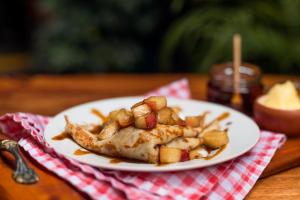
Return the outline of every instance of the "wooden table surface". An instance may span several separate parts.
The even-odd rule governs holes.
[[[53,76],[46,75],[24,76],[4,76],[0,77],[0,115],[9,112],[29,112],[47,115],[54,115],[64,109],[74,105],[89,101],[113,97],[122,96],[139,95],[180,78],[188,77],[192,93],[192,97],[196,99],[205,100],[206,92],[206,85],[207,77],[203,75],[191,74],[159,74],[151,75],[131,74],[127,75],[121,74],[100,74],[98,75],[75,75]],[[36,170],[40,177],[39,183],[32,185],[21,185],[14,182],[11,177],[13,162],[12,158],[6,153],[1,152],[0,155],[0,199],[20,199],[24,200],[29,199],[70,199],[74,200],[88,198],[85,195],[77,191],[70,185],[42,167],[35,162],[24,152],[22,153],[31,166]],[[246,198],[250,200],[255,199],[300,199],[300,167],[297,167],[259,180]],[[300,77],[290,76],[266,75],[263,80],[263,83],[268,86],[276,82],[288,79],[300,81]]]

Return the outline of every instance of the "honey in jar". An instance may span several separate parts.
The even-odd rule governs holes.
[[[234,89],[233,72],[232,63],[226,63],[222,64],[217,64],[213,66],[210,72],[209,77],[207,93],[208,102],[209,101],[221,104],[228,106],[231,106],[231,99],[234,93]],[[243,104],[239,110],[249,115],[253,114],[252,113],[252,109],[255,99],[262,94],[263,90],[263,86],[261,82],[261,72],[258,66],[252,64],[244,63],[240,66],[239,72],[240,70],[240,81],[239,85],[240,89],[240,93],[243,100]]]

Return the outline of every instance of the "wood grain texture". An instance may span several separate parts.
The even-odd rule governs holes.
[[[45,115],[53,115],[68,107],[84,102],[106,98],[121,96],[140,95],[175,80],[185,77],[189,79],[191,89],[193,98],[198,99],[205,100],[206,94],[206,86],[207,76],[195,74],[131,74],[127,75],[119,74],[98,74],[96,75],[75,75],[53,76],[46,75],[26,76],[20,76],[16,77],[4,76],[0,77],[0,115],[9,112],[15,112],[19,111],[37,113]],[[53,173],[49,172],[39,165],[24,152],[23,153],[30,165],[36,170],[39,175],[41,180],[38,184],[26,186],[17,184],[11,178],[13,160],[9,154],[0,152],[0,172],[1,176],[0,187],[0,199],[74,199],[72,200],[88,198],[85,195],[75,190],[71,185],[56,177]],[[256,185],[246,199],[297,199],[300,195],[300,167],[299,167],[259,180]],[[297,161],[299,155],[299,151],[295,146],[300,147],[299,139],[289,140],[283,148],[281,148],[263,175],[267,176],[276,169],[282,168],[282,163],[289,162],[290,154],[292,154]],[[300,77],[269,75],[264,77],[263,82],[268,86],[280,81],[288,79],[296,80],[300,81]]]
[[[298,137],[296,138],[289,138],[287,142],[277,151],[271,162],[265,170],[261,176],[261,178],[265,178],[274,174],[276,174],[282,171],[292,168],[296,166],[300,166],[300,138]]]

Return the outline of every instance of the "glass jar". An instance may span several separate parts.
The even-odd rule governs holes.
[[[224,105],[231,106],[231,99],[233,95],[234,91],[233,76],[233,72],[232,63],[225,63],[223,64],[217,64],[213,66],[210,72],[209,77],[207,93],[207,97],[209,101],[222,104]],[[255,99],[262,94],[263,90],[263,86],[261,82],[261,71],[258,66],[251,64],[246,63],[242,63],[240,67],[240,93],[243,100],[243,104],[239,110],[249,115],[253,114],[252,113],[252,109]]]

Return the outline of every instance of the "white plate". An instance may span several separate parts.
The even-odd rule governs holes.
[[[259,129],[255,122],[243,114],[227,107],[211,103],[193,100],[183,100],[168,98],[168,105],[173,106],[181,106],[183,115],[196,115],[204,112],[205,111],[210,111],[211,113],[208,118],[208,121],[225,112],[229,112],[231,116],[222,122],[224,128],[227,122],[233,122],[229,127],[229,143],[225,149],[225,150],[215,157],[209,160],[197,159],[189,161],[165,165],[159,166],[154,164],[140,163],[132,163],[122,162],[114,164],[115,163],[110,163],[110,159],[94,154],[79,155],[74,155],[73,152],[81,147],[73,141],[67,139],[59,141],[50,139],[63,131],[65,126],[64,115],[69,115],[71,122],[82,123],[99,122],[99,118],[92,114],[91,115],[90,109],[95,108],[101,110],[104,114],[108,114],[112,110],[124,107],[128,108],[135,103],[142,100],[142,97],[126,97],[122,98],[117,98],[101,100],[83,104],[73,107],[62,112],[55,116],[49,123],[45,131],[45,140],[59,153],[67,157],[72,158],[81,162],[101,168],[128,171],[142,171],[153,172],[174,171],[191,169],[205,167],[227,161],[243,154],[252,148],[257,142],[259,138]]]

